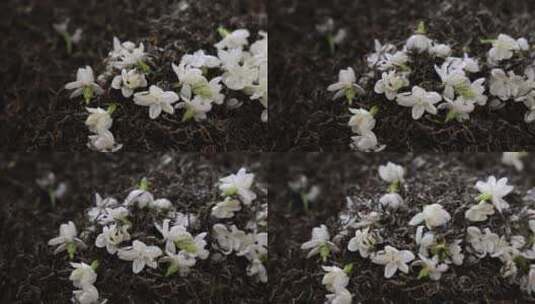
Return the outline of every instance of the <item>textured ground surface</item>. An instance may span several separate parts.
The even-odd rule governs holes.
[[[273,161],[270,174],[275,177],[270,184],[270,255],[271,277],[277,277],[278,281],[271,281],[270,298],[271,303],[323,303],[326,290],[321,284],[323,273],[317,259],[306,259],[306,253],[299,248],[302,243],[309,240],[312,228],[324,223],[328,224],[333,236],[336,216],[345,206],[345,197],[349,196],[356,200],[378,199],[387,187],[379,178],[377,171],[379,165],[392,161],[402,165],[407,169],[407,185],[403,193],[414,215],[416,207],[428,202],[440,202],[453,216],[450,235],[460,235],[466,224],[463,214],[465,209],[458,206],[470,203],[474,193],[473,186],[477,179],[485,179],[490,174],[509,177],[509,183],[515,185],[515,193],[508,198],[517,213],[522,207],[521,197],[535,182],[533,159],[527,159],[528,168],[522,173],[517,173],[513,168],[500,165],[500,154],[475,154],[471,155],[455,154],[444,155],[430,154],[411,154],[405,155],[384,153],[380,155],[360,154],[329,155],[312,153],[305,156],[297,154],[282,156]],[[416,280],[414,273],[407,276],[397,276],[390,280],[384,280],[382,268],[352,254],[345,253],[343,258],[337,256],[336,261],[342,264],[354,263],[354,269],[348,288],[354,295],[353,303],[449,303],[530,303],[534,300],[527,297],[515,286],[510,285],[499,277],[500,263],[489,259],[481,263],[465,267],[454,266],[437,282]],[[299,174],[306,174],[311,183],[321,187],[322,193],[317,202],[307,214],[302,210],[289,208],[290,196],[286,180],[295,178]],[[389,233],[384,235],[386,241],[395,244],[402,244],[410,238],[414,231],[398,222],[409,222],[401,216],[384,225]],[[486,223],[492,230],[500,231],[501,219],[495,219]]]
[[[216,30],[221,24],[230,29],[246,27],[253,33],[266,28],[267,18],[263,1],[221,0],[186,1],[191,5],[186,11],[179,11],[178,0],[155,1],[147,0],[138,1],[120,0],[97,1],[7,0],[0,3],[0,32],[4,38],[0,43],[0,145],[2,150],[33,151],[53,150],[58,151],[85,151],[88,132],[83,123],[86,115],[81,102],[68,99],[69,94],[62,89],[64,84],[73,80],[79,67],[91,64],[97,76],[103,68],[102,61],[110,50],[113,36],[118,36],[121,40],[142,41],[148,49],[153,51],[162,59],[151,77],[161,77],[164,69],[169,79],[175,79],[170,67],[170,62],[199,49],[212,50],[213,44],[219,40]],[[112,130],[118,142],[124,144],[124,151],[160,151],[164,150],[199,151],[258,151],[267,149],[267,126],[260,121],[261,105],[257,102],[245,102],[241,108],[235,110],[219,107],[209,114],[210,119],[199,123],[192,122],[181,123],[180,113],[173,117],[165,115],[156,120],[149,120],[147,109],[136,105],[113,92],[105,101],[115,100],[120,102]],[[52,24],[61,22],[70,17],[70,33],[80,26],[84,31],[80,45],[74,48],[72,55],[68,55],[63,40],[52,28]],[[161,48],[157,53],[155,47]]]
[[[535,8],[533,1],[478,0],[419,1],[370,0],[300,1],[272,0],[270,4],[269,25],[271,40],[270,56],[271,132],[275,141],[274,148],[279,151],[342,151],[348,149],[351,133],[346,125],[349,118],[346,104],[341,101],[333,102],[331,93],[326,90],[327,86],[337,80],[338,71],[349,66],[353,67],[359,77],[366,68],[364,56],[373,49],[373,38],[401,46],[414,30],[419,20],[423,20],[428,27],[430,37],[444,43],[449,43],[458,54],[465,46],[471,56],[483,57],[489,46],[480,44],[479,38],[493,37],[502,32],[517,37],[523,36],[533,42],[535,26],[533,15]],[[374,131],[381,142],[387,145],[389,151],[513,151],[534,149],[535,127],[524,123],[523,118],[525,107],[520,104],[512,104],[498,111],[491,112],[487,107],[477,108],[470,121],[464,124],[454,123],[444,125],[425,119],[413,122],[408,109],[391,104],[373,94],[368,94],[365,98],[356,100],[355,107],[362,106],[368,108],[375,103],[379,105],[378,123]],[[329,53],[325,39],[316,32],[315,26],[324,22],[327,17],[332,17],[337,28],[345,28],[349,31],[346,42],[337,49],[333,56]],[[426,71],[432,68],[433,61],[415,63],[416,69],[421,71],[418,76],[432,75],[424,78],[437,77]]]
[[[146,176],[152,184],[152,191],[156,197],[166,197],[186,211],[197,213],[204,219],[208,219],[206,203],[212,201],[217,195],[213,185],[219,178],[244,166],[257,174],[257,179],[261,188],[265,188],[267,162],[265,158],[255,155],[205,157],[198,155],[173,155],[170,163],[163,165],[164,154],[130,154],[109,156],[93,154],[44,154],[0,155],[0,190],[3,204],[0,212],[0,303],[68,303],[73,289],[72,284],[68,279],[71,270],[66,255],[52,255],[53,249],[46,244],[49,239],[57,235],[60,224],[70,220],[81,224],[84,210],[90,206],[95,192],[122,200],[142,177]],[[245,275],[246,260],[230,258],[227,263],[215,264],[207,260],[199,262],[187,278],[166,279],[161,274],[162,270],[147,270],[138,275],[132,275],[131,264],[108,256],[100,248],[81,252],[80,258],[88,262],[98,257],[101,262],[96,285],[102,297],[110,299],[108,303],[181,303],[199,304],[214,303],[265,303],[266,284],[258,284]],[[35,179],[50,171],[54,172],[58,180],[68,182],[67,197],[57,202],[57,207],[53,209],[47,195],[36,186]],[[266,192],[259,192],[261,198],[266,199]],[[206,225],[203,230],[208,229],[209,222],[205,221]]]

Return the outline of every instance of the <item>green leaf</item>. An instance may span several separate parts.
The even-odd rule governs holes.
[[[168,277],[176,273],[179,269],[178,265],[173,263],[170,263],[168,267],[166,272],[165,277]]]
[[[375,105],[371,107],[369,111],[369,113],[373,116],[375,116],[379,111],[379,106]]]
[[[491,44],[495,42],[497,40],[495,39],[480,39],[480,42],[483,44]]]
[[[476,201],[480,201],[479,202],[483,201],[487,201],[491,199],[492,198],[492,194],[488,193],[484,193],[476,197]]]
[[[95,260],[91,263],[90,267],[94,270],[92,271],[96,271],[98,268],[100,264],[99,260]]]
[[[352,263],[345,265],[343,269],[343,271],[347,274],[351,274],[353,269],[353,263]]]
[[[418,34],[426,34],[427,32],[425,24],[423,21],[420,21],[417,27],[416,32]]]
[[[396,182],[393,182],[389,185],[388,190],[389,193],[394,193],[399,192],[400,186],[400,182],[398,181],[394,181]]]
[[[149,65],[148,65],[144,62],[140,60],[140,61],[137,62],[137,68],[142,72],[145,74],[151,73],[150,72],[151,70]]]
[[[85,86],[83,89],[83,97],[87,105],[88,105],[93,97],[93,88],[90,86]]]
[[[429,276],[429,270],[425,267],[421,269],[419,273],[417,278],[420,279],[425,278]]]
[[[108,107],[107,111],[109,115],[112,115],[115,111],[117,108],[117,104],[115,103],[111,103]]]
[[[139,185],[139,189],[144,191],[148,191],[150,184],[146,177],[143,177],[140,182]]]
[[[72,242],[67,245],[67,250],[69,257],[69,259],[73,260],[77,248],[75,243]]]
[[[331,55],[334,55],[335,51],[335,46],[334,37],[330,34],[328,34],[326,38],[329,49]]]
[[[446,123],[454,119],[458,116],[458,113],[452,110],[448,110],[450,111],[448,112],[445,120]]]
[[[231,188],[230,188],[223,192],[223,196],[232,196],[236,194],[237,194],[238,190],[237,188],[233,187]]]
[[[321,245],[320,250],[320,255],[322,259],[323,262],[326,262],[327,259],[330,255],[330,250],[328,246],[324,244],[325,245]]]
[[[222,26],[219,26],[217,29],[217,31],[222,38],[226,38],[225,37],[231,34],[229,30]]]
[[[175,241],[175,245],[180,249],[192,254],[198,253],[197,252],[197,247],[195,243],[192,239],[187,239],[183,240]]]
[[[182,122],[186,122],[192,119],[194,115],[194,111],[191,109],[187,109],[184,113],[182,118]]]
[[[353,88],[349,88],[345,90],[345,95],[349,104],[352,104],[352,102],[356,94],[355,90]]]

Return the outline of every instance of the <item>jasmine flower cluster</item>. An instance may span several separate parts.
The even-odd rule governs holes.
[[[89,224],[80,235],[73,221],[60,225],[59,236],[53,238],[47,243],[51,246],[56,246],[54,254],[67,251],[70,259],[73,260],[77,251],[87,248],[88,244],[93,244],[111,257],[115,256],[120,260],[131,262],[132,273],[137,274],[152,268],[154,273],[161,265],[166,265],[165,278],[173,275],[188,276],[199,260],[206,260],[211,253],[227,255],[232,253],[237,256],[246,258],[249,263],[246,274],[262,282],[267,282],[267,271],[265,265],[267,258],[267,204],[256,203],[254,174],[242,169],[237,173],[221,178],[217,186],[223,200],[212,207],[212,216],[217,222],[212,225],[211,231],[199,231],[201,226],[198,215],[180,212],[176,206],[168,199],[155,197],[149,190],[150,184],[145,177],[136,188],[130,191],[122,202],[112,197],[102,197],[99,193],[95,194],[95,203],[86,212],[86,217]],[[70,264],[75,268],[70,277],[76,289],[73,293],[73,302],[80,304],[102,304],[106,302],[100,300],[98,291],[95,285],[97,277],[95,272],[99,262],[95,260],[90,266],[83,262]],[[138,222],[133,219],[141,215],[153,219],[158,235],[147,235],[148,227],[140,227]],[[233,222],[234,214],[239,212],[250,217],[241,231]],[[209,244],[209,240],[213,240],[213,244]]]
[[[146,50],[144,43],[136,44],[130,41],[121,42],[117,37],[113,37],[113,48],[104,61],[105,69],[96,82],[92,67],[79,68],[76,81],[65,84],[65,89],[73,91],[70,98],[82,96],[87,104],[102,94],[102,99],[110,99],[110,89],[118,90],[125,99],[131,99],[136,105],[147,107],[150,119],[157,119],[163,112],[173,116],[176,109],[183,109],[182,122],[192,119],[199,121],[207,119],[207,113],[211,111],[214,105],[222,105],[226,98],[226,90],[243,92],[252,101],[258,100],[263,107],[262,120],[267,123],[268,115],[268,37],[266,32],[259,32],[260,39],[249,43],[250,32],[244,28],[232,32],[220,27],[222,40],[214,45],[218,56],[209,55],[203,50],[196,51],[192,54],[184,54],[178,66],[171,62],[171,67],[178,79],[178,83],[172,86],[153,78],[151,71],[154,65],[154,58],[157,54],[157,49]],[[99,107],[87,109],[89,116],[86,123],[91,133],[87,146],[93,150],[103,152],[115,152],[123,146],[118,144],[110,130],[113,121],[111,115],[118,105],[113,103],[105,110]],[[233,98],[228,101],[229,105],[242,104]],[[168,83],[175,80],[167,80]]]

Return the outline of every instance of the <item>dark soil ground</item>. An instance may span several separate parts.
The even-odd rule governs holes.
[[[377,171],[379,165],[392,161],[406,167],[407,187],[403,195],[410,206],[420,205],[426,202],[440,202],[452,215],[454,226],[462,229],[465,225],[463,212],[455,210],[459,205],[469,201],[473,194],[473,186],[477,179],[485,179],[490,174],[509,178],[509,183],[515,186],[515,192],[508,199],[512,205],[519,209],[522,205],[521,198],[535,183],[535,168],[532,155],[525,159],[526,170],[518,174],[514,168],[501,165],[500,154],[393,154],[389,153],[371,154],[332,154],[316,153],[300,154],[292,153],[273,159],[270,172],[270,276],[278,280],[271,280],[269,303],[323,303],[326,290],[321,284],[323,273],[317,258],[306,259],[306,252],[300,249],[301,244],[309,240],[312,228],[324,223],[330,227],[331,238],[335,234],[334,223],[337,215],[346,205],[345,197],[378,200],[386,187],[379,177]],[[488,259],[482,263],[464,267],[454,266],[438,282],[415,280],[415,273],[385,281],[382,268],[354,255],[344,254],[344,258],[337,256],[334,260],[341,264],[355,263],[348,290],[354,294],[353,303],[535,303],[515,286],[509,284],[498,276],[500,265]],[[302,209],[290,208],[291,197],[287,182],[300,174],[306,175],[312,185],[319,185],[322,191],[317,203],[311,205],[311,210],[307,214]],[[398,235],[406,228],[398,225],[394,235]],[[499,225],[499,221],[490,221],[489,225]],[[490,228],[496,231],[500,228]]]
[[[95,71],[95,78],[103,69],[103,60],[111,49],[113,36],[118,36],[123,41],[143,42],[150,52],[160,52],[166,62],[156,62],[154,74],[147,80],[166,72],[169,79],[175,79],[170,67],[171,60],[178,61],[183,54],[193,52],[201,48],[210,51],[219,39],[216,29],[221,25],[231,29],[245,27],[255,34],[260,29],[265,30],[267,25],[266,8],[263,1],[225,0],[205,0],[187,1],[191,6],[183,12],[178,11],[178,0],[153,1],[149,0],[134,1],[126,0],[85,1],[49,0],[5,0],[0,3],[0,32],[3,38],[0,43],[0,145],[2,150],[19,151],[85,151],[88,132],[84,124],[86,114],[80,100],[68,100],[69,94],[61,88],[67,83],[74,80],[78,68],[90,64]],[[256,151],[267,150],[267,125],[259,120],[263,107],[257,102],[246,102],[238,110],[230,110],[223,106],[210,112],[208,120],[198,123],[193,122],[181,123],[181,112],[173,116],[165,115],[156,120],[149,120],[147,109],[141,107],[113,92],[107,94],[99,104],[104,104],[111,100],[119,101],[120,105],[114,116],[113,132],[118,143],[123,143],[125,151],[157,151],[168,150],[191,151]],[[80,45],[74,47],[72,55],[68,55],[63,40],[52,28],[52,24],[61,22],[70,17],[69,29],[71,33],[79,26],[84,30]]]
[[[489,47],[480,43],[479,38],[495,37],[500,33],[506,33],[515,37],[525,37],[533,43],[535,28],[535,2],[526,0],[511,1],[505,0],[407,0],[403,1],[387,0],[344,0],[324,1],[318,0],[302,1],[271,0],[269,15],[269,28],[271,39],[270,60],[270,93],[272,102],[270,112],[270,131],[275,141],[274,147],[278,151],[347,151],[351,133],[346,125],[349,117],[346,104],[342,100],[332,101],[332,94],[325,89],[330,84],[336,82],[339,70],[349,66],[353,67],[358,77],[366,71],[364,56],[373,50],[373,40],[378,39],[383,43],[388,42],[401,46],[414,30],[420,20],[425,22],[430,37],[451,45],[457,56],[465,46],[470,55],[484,58]],[[353,103],[355,107],[362,106],[368,108],[375,104],[381,106],[375,131],[380,142],[386,144],[389,151],[507,151],[532,150],[535,146],[535,126],[526,124],[523,120],[525,109],[522,104],[511,104],[498,111],[490,111],[488,107],[478,107],[465,124],[456,123],[440,124],[425,119],[413,122],[409,110],[392,104],[388,105],[384,97],[371,93]],[[346,28],[348,32],[347,40],[331,56],[324,37],[320,36],[314,27],[329,17],[333,17],[336,28]],[[421,63],[428,67],[433,67],[431,61]],[[532,61],[526,59],[522,66]]]
[[[186,211],[196,213],[206,220],[208,216],[206,205],[218,195],[214,184],[219,178],[245,166],[256,174],[260,189],[266,189],[267,158],[254,154],[208,156],[188,154],[139,154],[105,155],[93,153],[71,154],[27,154],[0,154],[0,189],[2,205],[0,211],[0,303],[68,303],[73,289],[72,282],[68,280],[71,269],[65,254],[53,255],[53,248],[47,245],[48,240],[57,235],[60,224],[71,220],[77,223],[83,222],[84,210],[93,204],[93,196],[95,192],[122,200],[142,177],[147,177],[152,186],[155,197],[166,197]],[[267,291],[266,284],[258,283],[245,275],[246,261],[231,258],[222,264],[215,264],[209,260],[199,261],[188,277],[167,279],[161,275],[162,269],[144,271],[138,275],[132,275],[131,264],[111,258],[101,250],[89,249],[81,252],[79,258],[89,263],[97,257],[101,261],[96,286],[103,298],[108,298],[110,303],[189,303],[193,304],[220,303],[265,303]],[[66,197],[58,202],[54,210],[48,197],[36,184],[35,180],[50,171],[55,172],[58,181],[68,182],[68,191]],[[266,190],[257,192],[264,202],[267,198]],[[166,165],[161,161],[170,156],[173,160]]]

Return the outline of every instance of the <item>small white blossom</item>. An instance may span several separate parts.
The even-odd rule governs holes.
[[[381,197],[379,201],[384,208],[392,210],[397,210],[400,208],[404,208],[405,204],[403,199],[399,194],[394,192],[395,193],[389,193],[385,194]]]
[[[530,266],[529,273],[521,279],[521,289],[530,294],[535,293],[535,265],[533,264],[531,265]]]
[[[92,208],[88,210],[87,215],[90,221],[92,222],[98,219],[100,215],[104,213],[106,210],[106,208],[112,208],[117,206],[118,204],[117,200],[111,197],[103,199],[100,195],[101,194],[96,193],[95,196],[95,207]]]
[[[162,199],[157,199],[151,202],[149,205],[150,208],[161,210],[168,210],[172,209],[173,205],[168,199],[164,199],[164,198]]]
[[[192,54],[187,54],[182,57],[181,62],[185,64],[186,66],[190,66],[196,68],[204,68],[202,67],[211,68],[215,68],[220,66],[221,62],[217,57],[205,54],[204,50],[199,50]]]
[[[179,225],[175,225],[170,227],[170,219],[165,219],[162,226],[155,224],[155,226],[162,235],[165,241],[166,241],[165,250],[171,252],[176,252],[176,244],[182,244],[185,246],[189,246],[193,243],[193,238],[191,234],[187,231],[185,227]]]
[[[254,180],[255,175],[252,173],[247,173],[246,168],[241,168],[236,174],[232,174],[228,176],[224,177],[219,180],[219,189],[222,193],[223,196],[227,196],[238,195],[239,197],[245,205],[250,205],[252,201],[256,199],[256,194],[251,190]]]
[[[146,266],[150,267],[154,269],[157,267],[157,262],[155,259],[162,255],[162,252],[160,248],[156,246],[148,246],[144,243],[138,240],[134,240],[132,246],[126,247],[118,251],[118,257],[123,260],[129,261],[133,261],[132,267],[133,273],[137,274],[143,270]]]
[[[387,245],[384,250],[377,252],[372,258],[373,263],[381,265],[385,265],[384,278],[390,278],[399,270],[405,273],[409,273],[409,267],[407,264],[412,261],[415,257],[411,251],[407,250],[399,250],[391,246]]]
[[[211,215],[217,218],[221,219],[234,217],[235,212],[240,211],[241,209],[241,204],[239,200],[233,199],[230,197],[226,197],[224,201],[220,202],[219,202],[212,208]]]
[[[347,247],[349,251],[354,252],[358,251],[360,255],[364,258],[368,257],[372,254],[377,243],[379,239],[374,233],[370,233],[370,228],[368,227],[362,230],[355,230],[355,236],[349,240]]]
[[[368,64],[369,69],[370,68],[374,68],[381,60],[383,60],[386,53],[389,53],[395,50],[395,46],[391,44],[388,44],[382,45],[379,40],[375,39],[374,44],[375,52],[368,55],[366,59]]]
[[[73,281],[73,285],[77,288],[83,288],[84,286],[93,285],[97,279],[97,275],[91,266],[87,264],[83,263],[70,263],[74,269],[69,276],[69,280]]]
[[[487,254],[493,257],[499,256],[500,254],[498,245],[500,241],[500,237],[496,234],[491,232],[489,228],[485,228],[483,233],[479,228],[473,226],[467,227],[467,240],[471,245],[476,254],[480,258],[484,258]]]
[[[378,171],[381,178],[381,179],[387,182],[392,183],[400,183],[404,181],[405,169],[401,166],[391,162],[389,162],[385,165],[380,165]]]
[[[326,295],[327,300],[324,304],[351,304],[352,302],[352,295],[348,290],[344,288],[345,289],[340,289],[335,292],[336,293]]]
[[[397,73],[393,70],[387,73],[385,72],[382,73],[382,77],[375,85],[374,89],[375,93],[380,94],[384,94],[388,100],[394,100],[396,97],[400,89],[409,85],[409,81],[404,74]]]
[[[350,147],[352,150],[356,150],[364,152],[377,152],[382,151],[385,147],[385,145],[379,145],[376,135],[371,131],[369,131],[357,136],[352,136],[351,139]]]
[[[490,62],[496,63],[503,60],[512,58],[513,52],[521,50],[518,41],[509,36],[505,34],[499,34],[497,39],[492,42],[492,47],[488,53],[488,58]],[[524,41],[522,41],[523,47],[524,45]]]
[[[409,50],[417,52],[417,53],[421,53],[427,51],[430,49],[433,41],[426,36],[422,34],[413,34],[407,41],[405,47]]]
[[[135,189],[130,192],[122,204],[128,207],[130,206],[134,206],[134,205],[140,208],[144,208],[150,206],[154,200],[154,199],[153,195],[149,192],[143,189]]]
[[[73,245],[75,250],[76,247],[85,248],[86,246],[84,242],[76,236],[78,235],[76,227],[72,221],[70,221],[66,224],[61,224],[60,227],[59,236],[49,240],[48,245],[51,246],[55,246],[60,245],[55,249],[54,254],[56,254],[66,250],[74,250],[70,249]],[[71,255],[74,253],[68,253]]]
[[[384,59],[381,60],[378,64],[378,68],[380,71],[384,71],[392,69],[398,69],[406,71],[410,69],[407,66],[408,60],[409,62],[409,57],[406,52],[402,51],[398,51],[393,54],[388,53],[384,54]]]
[[[196,264],[195,258],[188,255],[183,252],[176,253],[172,252],[166,250],[166,256],[160,257],[159,261],[163,263],[170,263],[167,271],[166,276],[168,276],[178,271],[181,276],[186,276],[190,272],[192,267]]]
[[[414,265],[419,265],[423,267],[419,277],[424,276],[429,276],[430,279],[436,281],[440,280],[442,274],[448,270],[448,265],[443,263],[439,263],[438,256],[434,256],[430,259],[422,255],[419,255],[420,260],[415,262]]]
[[[247,275],[250,276],[254,276],[258,279],[257,280],[264,283],[268,282],[268,274],[267,270],[260,259],[253,259],[247,268]]]
[[[86,110],[90,113],[85,122],[85,124],[91,132],[98,134],[103,133],[111,128],[113,121],[111,117],[109,112],[101,108],[91,108],[87,107]]]
[[[151,85],[148,91],[136,93],[134,96],[134,102],[139,105],[149,107],[149,117],[152,119],[156,119],[161,113],[163,111],[170,114],[174,114],[174,109],[172,104],[178,101],[179,99],[178,95],[174,92],[170,91],[165,91],[155,85]]]
[[[447,223],[451,218],[450,214],[439,204],[436,203],[434,204],[424,206],[423,211],[417,214],[410,220],[409,224],[414,226],[424,222],[429,230],[435,227],[441,226]]]
[[[102,233],[98,235],[95,242],[95,247],[102,248],[106,247],[107,252],[112,255],[116,253],[118,249],[118,245],[124,241],[130,240],[130,235],[127,230],[127,226],[117,227],[116,223],[111,225],[103,227]]]
[[[435,244],[435,237],[433,232],[432,231],[428,231],[424,233],[424,226],[422,225],[423,226],[418,226],[416,231],[415,240],[416,244],[419,245],[419,254],[426,256],[428,256],[430,247]]]
[[[337,99],[345,95],[350,103],[356,94],[365,94],[364,89],[356,83],[356,78],[354,70],[350,67],[346,68],[348,69],[343,69],[339,71],[338,82],[330,85],[327,90],[332,92],[336,92],[333,98],[333,100]]]
[[[322,266],[322,269],[326,272],[322,279],[322,283],[328,291],[335,292],[340,289],[346,288],[346,287],[349,282],[349,278],[342,268],[335,266]]]
[[[95,286],[91,285],[86,285],[81,289],[73,291],[74,297],[76,300],[78,304],[97,304],[99,299],[99,295],[98,291]]]
[[[93,94],[101,95],[104,91],[95,81],[93,70],[89,65],[84,68],[79,68],[77,72],[77,77],[76,81],[65,84],[65,89],[70,90],[74,90],[70,97],[71,99],[79,96],[83,95],[87,103],[93,96]]]
[[[435,104],[441,101],[442,97],[438,93],[434,92],[428,92],[418,86],[413,86],[411,93],[402,93],[398,94],[396,100],[399,105],[406,107],[412,107],[412,118],[416,120],[422,117],[425,112],[435,115],[437,111]]]
[[[493,205],[486,202],[487,201],[482,201],[475,205],[474,205],[468,209],[465,213],[465,218],[473,222],[477,222],[486,221],[488,217],[488,216],[492,215],[495,213]]]
[[[98,219],[99,224],[104,225],[106,225],[117,221],[121,222],[126,220],[130,213],[129,210],[124,207],[120,206],[119,207],[107,208],[106,207],[104,212]]]
[[[475,187],[481,194],[477,200],[484,201],[490,200],[496,209],[501,213],[504,209],[509,209],[509,204],[503,198],[513,191],[514,187],[507,184],[508,178],[502,178],[498,180],[493,176],[489,176],[486,182],[480,181],[476,183]]]
[[[116,143],[113,135],[109,130],[97,134],[88,136],[89,142],[87,143],[87,147],[92,150],[100,152],[115,152],[121,149],[123,145]]]
[[[437,57],[444,58],[449,57],[452,51],[450,46],[446,44],[437,44],[433,43],[432,47],[429,48],[429,54],[430,54]]]
[[[330,241],[330,235],[326,226],[322,224],[318,227],[313,228],[311,240],[308,241],[302,244],[301,249],[304,250],[310,250],[307,256],[309,258],[315,255],[320,254],[324,260],[329,255],[331,251],[335,252],[339,251],[338,247],[334,243]]]
[[[368,132],[372,130],[375,126],[376,121],[373,116],[370,112],[364,109],[359,109],[349,108],[349,112],[353,114],[350,119],[348,123],[354,133],[363,134]]]
[[[247,39],[250,35],[249,31],[244,29],[239,29],[229,33],[225,33],[225,34],[222,40],[216,44],[214,45],[218,49],[232,49],[241,48],[249,44]]]
[[[124,68],[121,72],[121,75],[116,76],[113,80],[111,86],[113,88],[121,91],[123,96],[127,98],[131,97],[133,94],[135,89],[140,88],[146,87],[148,84],[144,74],[139,72],[137,69],[132,69],[128,71]]]
[[[232,225],[229,230],[225,225],[221,224],[215,224],[212,228],[213,235],[211,236],[216,240],[219,247],[225,255],[227,255],[234,251],[239,251],[243,245],[245,241],[246,236],[245,232],[240,230],[234,225]]]

